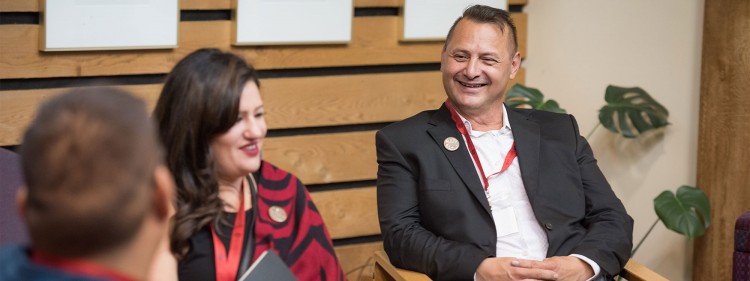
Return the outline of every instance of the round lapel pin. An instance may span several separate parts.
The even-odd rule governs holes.
[[[455,138],[453,137],[449,137],[445,139],[443,144],[446,149],[450,151],[454,151],[458,149],[460,144],[459,145],[459,141]]]
[[[286,221],[287,219],[287,214],[285,210],[278,206],[271,206],[269,209],[268,213],[271,219],[275,221],[280,223]]]

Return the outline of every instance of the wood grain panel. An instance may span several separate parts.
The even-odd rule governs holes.
[[[180,0],[180,9],[185,10],[220,10],[231,9],[231,0]],[[353,0],[353,6],[356,8],[379,7],[403,7],[403,0]],[[526,5],[528,1],[526,0],[509,0],[509,5]],[[9,2],[13,0],[0,0]],[[30,7],[26,9],[33,9]],[[19,2],[23,1],[14,0]]]
[[[271,128],[287,128],[369,123],[398,121],[425,110],[438,108],[446,98],[439,71],[398,73],[315,77],[287,79],[272,79],[261,81],[263,98],[267,108],[267,120]],[[525,83],[525,69],[522,68],[508,87],[515,83]]]
[[[320,212],[327,226],[332,239],[348,238],[380,234],[377,212],[376,187],[367,187],[365,188],[359,188],[329,191],[313,192],[311,194],[312,199]]]
[[[750,96],[747,91],[750,87],[750,29],[750,1],[741,0],[706,1],[705,5],[701,73],[701,86],[697,170],[697,185],[703,189],[709,198],[712,207],[711,224],[705,236],[696,239],[693,260],[693,280],[732,280],[732,258],[734,246],[734,227],[736,219],[744,212],[750,210],[750,195],[748,166],[750,166],[750,151],[747,147],[750,142],[750,110]]]
[[[180,22],[179,48],[172,50],[161,50],[66,52],[47,53],[38,51],[39,25],[0,25],[0,79],[19,78],[67,77],[165,73],[171,69],[176,62],[187,54],[199,48],[210,47],[229,49],[243,56],[260,69],[297,68],[339,66],[423,63],[439,62],[442,42],[400,43],[398,39],[398,17],[358,17],[353,20],[353,39],[348,45],[319,45],[256,47],[230,47],[231,21]],[[513,14],[518,21],[519,37],[519,49],[522,54],[526,53],[525,35],[520,34],[526,32],[526,16],[522,14]]]
[[[38,12],[40,8],[39,5],[39,0],[0,0],[0,12]]]
[[[412,115],[424,110],[438,107],[445,98],[439,71],[424,72],[375,74],[295,78],[293,84],[287,79],[271,79],[261,82],[264,101],[270,106],[267,111],[269,126],[276,128],[282,128],[329,125],[334,124],[351,124],[396,121]]]
[[[293,172],[306,184],[325,183],[346,181],[369,180],[374,179],[377,167],[375,157],[374,131],[328,134],[267,138],[263,150],[265,159],[286,170]],[[33,94],[14,92],[3,92],[0,96],[0,121],[0,136],[3,145],[10,145],[19,144],[25,125],[9,124],[3,120],[19,120],[24,119],[27,124],[37,107],[28,108],[32,105],[37,105],[43,100],[60,92],[43,92]],[[136,86],[136,94],[147,100],[154,100],[153,89],[147,88],[156,86]]]
[[[180,22],[179,48],[172,50],[150,50],[128,51],[43,53],[38,51],[38,25],[0,25],[0,78],[65,77],[133,74],[164,73],[168,72],[178,60],[187,54],[201,47],[212,47],[229,49],[243,56],[260,69],[390,64],[438,62],[442,43],[399,44],[397,38],[397,17],[365,17],[353,19],[353,41],[347,45],[326,45],[259,47],[230,47],[231,21]]]
[[[232,5],[232,0],[180,0],[180,9],[183,10],[224,10],[231,9]]]
[[[335,247],[335,250],[344,271],[348,280],[353,281],[372,281],[373,269],[375,262],[373,258],[376,251],[383,251],[382,242],[372,242],[370,243],[366,243],[342,246]]]
[[[372,123],[398,121],[424,110],[437,108],[445,98],[439,71],[422,72],[350,75],[267,79],[261,81],[261,90],[266,109],[269,128],[273,129]],[[22,133],[31,121],[37,108],[43,100],[68,89],[64,88],[51,89],[0,91],[0,145],[19,145]],[[145,100],[150,108],[154,108],[162,85],[149,85],[119,86],[124,90],[132,92]],[[525,70],[521,69],[514,82],[525,82]]]
[[[354,6],[357,7],[401,7],[403,4],[403,0],[354,0]]]
[[[180,0],[180,9],[185,10],[223,10],[231,8],[231,0]],[[5,12],[35,12],[39,11],[39,2],[35,0],[0,0],[0,11]],[[353,7],[402,7],[402,0],[354,0]],[[526,0],[509,0],[509,5],[526,5],[528,1]]]
[[[511,17],[513,21],[516,26],[517,31],[516,32],[518,44],[518,50],[521,54],[522,58],[527,58],[527,40],[528,26],[527,28],[528,22],[528,15],[524,13],[512,13]]]
[[[267,138],[263,148],[263,155],[265,159],[285,170],[292,172],[306,184],[315,184],[348,181],[371,180],[375,179],[377,170],[375,147],[375,131],[340,133]]]
[[[231,0],[180,0],[180,10],[224,10],[231,9]],[[5,12],[38,12],[40,8],[38,0],[0,0],[0,11]],[[354,0],[353,7],[396,7],[400,6],[397,0]]]
[[[38,107],[44,100],[68,90],[68,88],[60,88],[56,89],[23,90],[19,91],[0,91],[0,145],[16,145],[21,143],[22,135],[28,125],[32,120]],[[136,95],[145,100],[151,110],[155,104],[162,85],[157,85],[141,85],[118,87]]]
[[[212,10],[231,9],[231,0],[180,0],[179,4],[180,10]],[[0,0],[0,12],[39,12],[40,8],[38,0]]]

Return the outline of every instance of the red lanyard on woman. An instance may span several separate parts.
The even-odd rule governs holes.
[[[489,178],[493,176],[497,175],[503,172],[508,169],[517,155],[515,148],[515,142],[512,144],[510,149],[506,155],[503,165],[500,171],[492,174],[488,176],[486,176],[481,163],[475,147],[466,127],[458,114],[453,107],[449,99],[447,99],[445,103],[451,114],[452,119],[455,124],[457,129],[459,130],[466,140],[469,151],[482,177],[484,188],[486,192],[489,186]]]
[[[240,203],[236,218],[235,219],[230,242],[230,248],[228,254],[223,243],[222,243],[213,226],[211,229],[214,247],[214,251],[216,270],[216,281],[236,281],[237,273],[241,256],[245,230],[244,190],[244,179],[240,189]]]

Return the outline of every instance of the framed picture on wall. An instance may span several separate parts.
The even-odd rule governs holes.
[[[281,45],[304,44],[344,44],[351,41],[352,20],[353,12],[352,0],[233,0],[233,45]]]
[[[508,9],[508,0],[403,0],[404,4],[402,9],[401,18],[402,27],[401,32],[401,41],[440,41],[444,40],[451,26],[458,17],[461,16],[464,10],[472,5],[479,4],[485,5],[506,10]]]
[[[41,0],[41,16],[40,49],[44,51],[114,50],[141,49],[159,49],[176,48],[178,44],[178,35],[179,13],[178,0]]]

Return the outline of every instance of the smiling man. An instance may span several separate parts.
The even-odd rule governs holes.
[[[506,11],[478,5],[466,10],[449,31],[441,58],[442,81],[448,98],[440,109],[423,112],[378,131],[376,138],[378,167],[378,209],[385,251],[396,266],[425,273],[435,280],[588,280],[609,279],[623,268],[629,258],[632,245],[632,220],[600,171],[589,145],[580,135],[574,116],[533,110],[508,108],[504,104],[506,86],[516,75],[521,63],[521,56],[517,49],[515,25]]]

